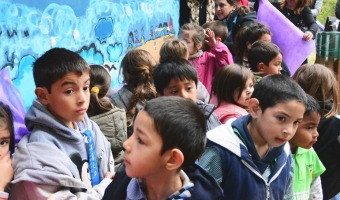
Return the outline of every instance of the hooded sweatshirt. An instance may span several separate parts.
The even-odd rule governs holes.
[[[263,159],[260,159],[250,134],[246,126],[252,119],[250,115],[246,115],[239,118],[234,121],[230,120],[225,124],[218,127],[208,132],[207,135],[208,141],[207,148],[200,158],[198,163],[212,175],[217,181],[221,182],[221,186],[226,194],[223,199],[257,199],[261,200],[268,199],[293,199],[293,167],[292,158],[290,152],[290,147],[288,143],[279,147],[272,148]],[[218,177],[216,172],[220,172],[220,177]]]
[[[70,199],[74,198],[83,199],[101,199],[106,187],[111,181],[108,178],[104,179],[106,172],[114,173],[114,162],[110,148],[110,144],[100,130],[98,126],[85,115],[84,120],[76,123],[81,132],[70,128],[57,121],[51,113],[47,110],[45,106],[36,101],[34,101],[25,118],[26,125],[31,134],[26,136],[20,141],[17,149],[13,157],[14,178],[10,196],[11,199],[45,199],[52,195],[57,199]],[[88,172],[88,167],[87,138],[81,133],[85,130],[91,130],[93,138],[101,183],[92,188]]]

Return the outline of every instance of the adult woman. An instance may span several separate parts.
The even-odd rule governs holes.
[[[316,33],[318,30],[318,26],[309,7],[310,3],[311,5],[311,0],[283,0],[279,3],[273,3],[274,6],[284,15],[296,26],[301,29],[304,33],[302,40],[308,41],[314,38]]]
[[[227,46],[233,55],[235,55],[234,52],[233,42],[235,38],[237,33],[241,27],[248,25],[251,23],[256,21],[256,12],[252,11],[250,7],[244,6],[239,6],[238,1],[239,0],[215,0],[215,18],[219,20],[224,22],[227,25],[229,33],[229,36],[225,42],[224,42]]]

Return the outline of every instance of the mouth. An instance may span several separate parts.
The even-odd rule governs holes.
[[[287,140],[283,138],[275,138],[275,139],[278,143],[282,144],[286,142],[287,142]]]
[[[78,109],[76,112],[80,114],[82,114],[86,113],[86,109],[84,108],[80,108],[82,109]]]

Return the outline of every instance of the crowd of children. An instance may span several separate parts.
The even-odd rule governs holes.
[[[0,199],[127,199],[132,200],[195,199],[223,200],[248,199],[327,199],[336,198],[340,191],[340,140],[338,110],[338,83],[332,70],[320,64],[305,64],[298,68],[292,78],[282,59],[282,53],[279,47],[271,42],[271,32],[265,24],[257,22],[255,12],[247,6],[241,6],[234,0],[215,0],[216,21],[208,21],[201,26],[195,23],[184,23],[180,28],[177,39],[165,40],[159,52],[159,63],[147,50],[137,49],[128,50],[121,62],[120,71],[123,78],[123,85],[113,93],[111,86],[111,75],[102,65],[89,65],[79,54],[64,48],[52,48],[36,60],[33,65],[36,99],[25,115],[25,126],[30,133],[22,137],[15,148],[15,120],[9,106],[0,101]],[[307,30],[304,40],[312,39]],[[303,7],[304,12],[311,11]]]

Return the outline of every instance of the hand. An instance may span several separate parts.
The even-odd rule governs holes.
[[[215,46],[217,42],[216,43],[215,35],[213,31],[211,29],[207,28],[206,30],[205,37],[206,35],[206,39],[205,41],[211,48]]]
[[[9,154],[7,154],[1,159],[0,160],[0,191],[4,191],[7,186],[13,178],[14,172],[14,171],[12,167],[12,161]]]
[[[103,178],[107,178],[111,179],[111,173],[110,172],[106,172],[105,177]]]
[[[312,39],[313,37],[313,36],[312,32],[308,31],[307,30],[304,34],[302,39],[306,41],[308,41]]]

